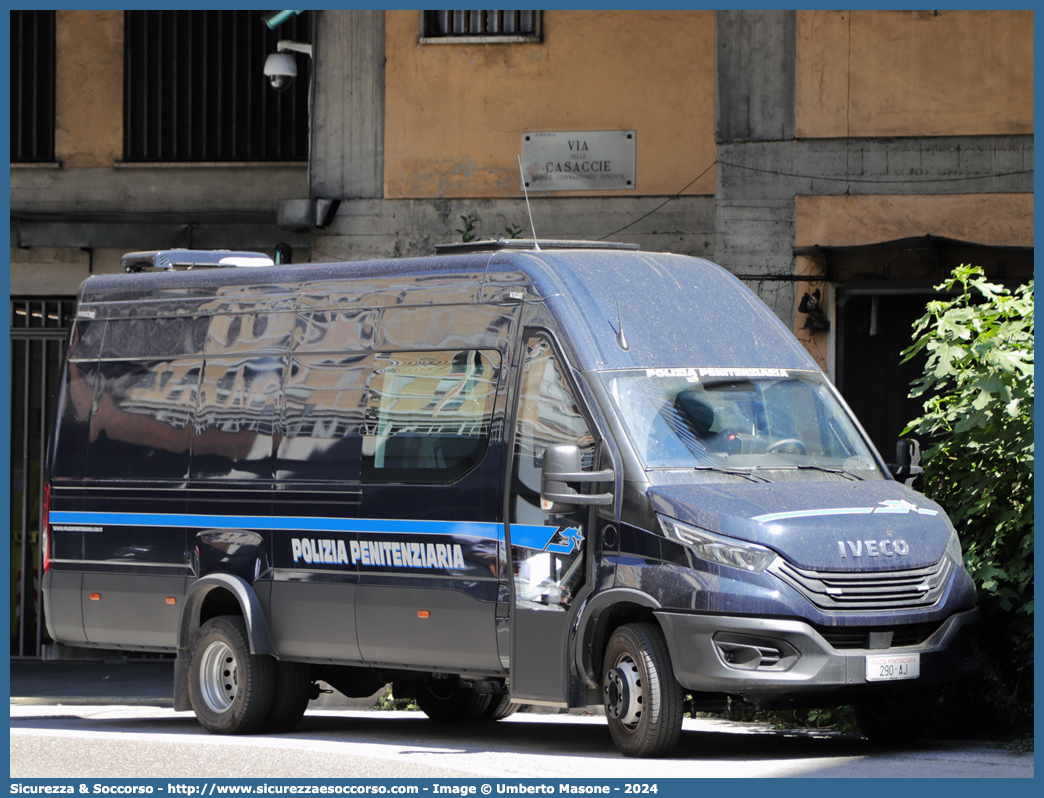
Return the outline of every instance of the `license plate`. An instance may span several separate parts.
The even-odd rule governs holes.
[[[913,679],[919,678],[920,654],[907,654],[905,655],[890,655],[870,656],[866,657],[866,681],[883,681]]]

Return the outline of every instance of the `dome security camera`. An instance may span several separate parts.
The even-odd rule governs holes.
[[[268,55],[263,70],[275,90],[281,92],[289,89],[297,74],[297,70],[295,58],[292,54],[279,52]]]

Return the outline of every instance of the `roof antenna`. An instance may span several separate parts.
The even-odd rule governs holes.
[[[521,183],[525,198],[533,237],[534,249],[536,251],[541,251],[538,243],[530,205],[528,196],[528,192],[526,189],[526,181],[520,155],[517,156],[520,172]]]
[[[629,344],[626,339],[623,328],[622,315],[619,302],[616,303],[618,314],[618,331],[615,336],[615,339],[620,348],[625,351],[629,351]]]

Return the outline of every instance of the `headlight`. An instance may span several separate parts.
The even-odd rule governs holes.
[[[658,516],[662,528],[667,536],[685,545],[700,559],[717,564],[757,573],[764,571],[775,559],[777,555],[772,551],[763,547],[714,534],[663,516]]]
[[[964,568],[963,555],[959,537],[957,531],[953,529],[948,543],[945,552],[959,567]]]

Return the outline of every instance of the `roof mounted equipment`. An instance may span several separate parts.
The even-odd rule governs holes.
[[[201,268],[240,267],[250,267],[274,265],[273,260],[263,253],[242,251],[173,249],[168,250],[127,253],[120,259],[123,270],[130,273],[156,270],[189,270]]]

